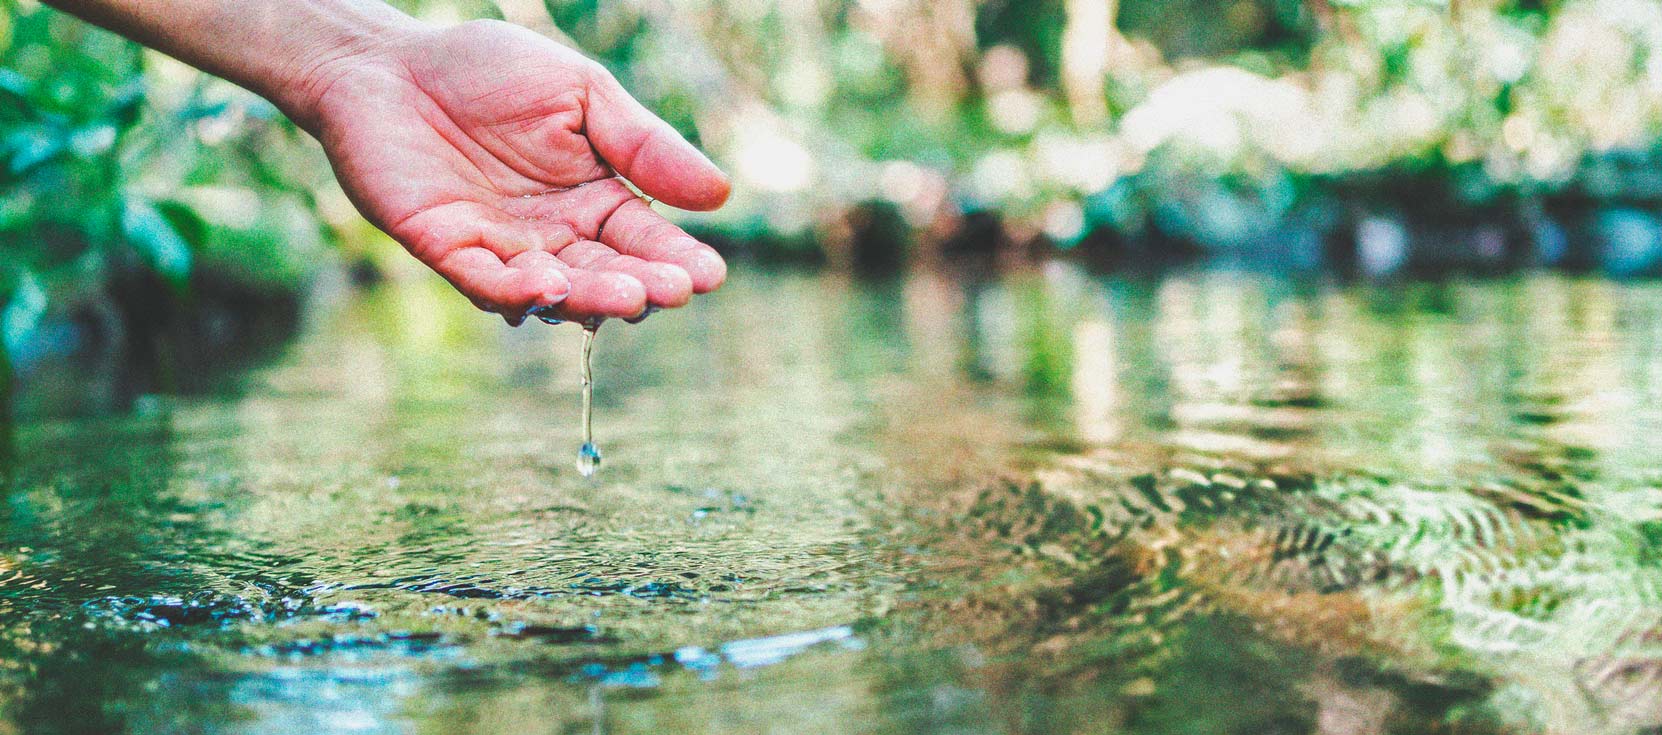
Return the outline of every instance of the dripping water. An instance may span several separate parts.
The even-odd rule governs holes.
[[[592,477],[598,469],[601,462],[601,454],[593,441],[592,410],[593,379],[591,358],[594,339],[600,323],[596,321],[584,324],[584,331],[582,353],[582,419],[583,441],[578,453],[577,468],[584,477]]]
[[[595,336],[604,318],[595,318],[581,322],[584,331],[581,370],[582,413],[581,417],[583,442],[579,449],[576,466],[581,476],[591,477],[597,472],[602,460],[602,455],[593,440],[592,413],[593,400],[592,348]],[[558,325],[566,321],[548,313],[540,313],[535,309],[530,313],[547,324]],[[652,310],[646,310],[639,319],[644,319]]]

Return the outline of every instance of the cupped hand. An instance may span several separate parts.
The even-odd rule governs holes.
[[[518,324],[531,311],[570,320],[639,316],[649,307],[674,307],[722,285],[727,269],[720,255],[660,216],[628,183],[660,202],[688,210],[711,210],[725,202],[730,186],[724,174],[670,127],[635,101],[601,65],[527,29],[500,22],[482,21],[400,35],[331,65],[316,82],[314,127],[347,194],[367,217],[479,306]]]

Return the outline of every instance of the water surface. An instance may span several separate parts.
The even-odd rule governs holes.
[[[1117,281],[1054,266],[993,279],[931,274],[880,284],[750,272],[691,308],[604,330],[596,344],[595,432],[608,463],[592,480],[578,475],[578,327],[506,329],[432,283],[396,285],[320,303],[282,355],[220,395],[147,399],[122,416],[30,419],[18,428],[0,541],[0,732],[1122,732],[1131,733],[1642,732],[1662,725],[1662,439],[1661,288],[1550,276],[1368,288],[1216,271]]]

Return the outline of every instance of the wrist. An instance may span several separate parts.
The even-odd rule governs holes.
[[[270,100],[296,124],[315,134],[321,123],[322,103],[330,88],[350,72],[385,59],[391,50],[406,38],[427,31],[428,25],[379,2],[366,3],[330,3],[320,10],[316,19],[295,30],[288,55],[255,90]]]

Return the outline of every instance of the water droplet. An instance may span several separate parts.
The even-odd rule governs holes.
[[[533,317],[549,325],[560,325],[572,320],[567,319],[561,316],[562,305],[558,304],[533,307],[526,312],[528,316]],[[606,319],[603,317],[590,317],[586,319],[578,320],[577,323],[585,329],[591,330],[596,329]]]
[[[579,473],[585,477],[592,477],[597,471],[601,463],[602,457],[597,447],[591,442],[585,442],[580,448],[576,465]]]
[[[529,316],[532,316],[547,324],[554,325],[562,324],[565,320],[554,315],[559,311],[556,305],[534,307],[527,312]]]

